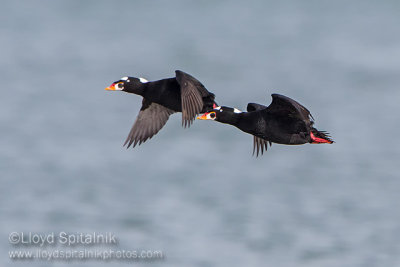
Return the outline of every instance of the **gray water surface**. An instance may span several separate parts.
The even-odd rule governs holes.
[[[3,1],[0,22],[0,79],[1,83],[0,118],[0,188],[1,266],[128,266],[126,262],[79,261],[75,262],[51,261],[14,262],[7,257],[12,248],[7,239],[11,232],[112,232],[119,238],[119,248],[162,250],[167,257],[161,261],[129,263],[138,266],[280,266],[334,267],[400,266],[400,184],[398,166],[400,159],[399,127],[400,75],[400,5],[398,1],[370,1],[155,1]],[[181,128],[181,115],[173,115],[160,133],[140,147],[127,150],[121,147],[140,108],[141,100],[139,96],[103,90],[112,82],[126,75],[144,77],[150,80],[172,77],[176,68],[194,75],[216,96],[219,104],[245,109],[248,101],[269,105],[271,92],[291,96],[310,109],[316,120],[316,128],[330,132],[336,141],[334,145],[273,146],[263,157],[252,157],[252,137],[230,126],[212,122],[198,121],[189,129]]]

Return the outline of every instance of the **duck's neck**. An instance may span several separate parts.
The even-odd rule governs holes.
[[[147,83],[143,83],[143,84],[138,85],[134,87],[129,87],[124,90],[125,92],[130,93],[136,94],[139,95],[144,96],[147,86]]]
[[[240,113],[234,113],[223,121],[223,123],[228,123],[247,133],[253,134],[254,133],[254,129],[257,125],[257,121],[254,117],[253,114],[251,114],[247,112],[242,112]]]
[[[243,115],[243,113],[229,113],[229,116],[225,116],[219,120],[219,121],[223,123],[232,125],[237,127],[240,128],[241,123],[241,119]]]

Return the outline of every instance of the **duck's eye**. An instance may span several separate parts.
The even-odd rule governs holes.
[[[210,112],[210,118],[213,119],[217,116],[216,115],[213,111],[211,114]]]

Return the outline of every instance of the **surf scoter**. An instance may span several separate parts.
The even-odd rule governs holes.
[[[158,133],[168,120],[170,115],[176,112],[182,112],[182,126],[189,127],[195,119],[197,115],[211,110],[218,105],[214,102],[215,95],[207,90],[202,83],[190,75],[181,71],[175,70],[176,77],[159,80],[150,82],[143,78],[128,77],[124,77],[110,85],[106,90],[122,91],[143,96],[142,106],[135,122],[124,144],[128,149],[131,145],[133,147],[144,142]]]
[[[203,120],[213,120],[235,126],[241,130],[254,136],[253,145],[253,156],[255,152],[257,156],[267,150],[269,144],[274,143],[290,145],[298,145],[308,143],[316,144],[323,143],[328,143],[330,144],[334,142],[326,132],[320,131],[313,127],[314,120],[309,110],[291,98],[277,94],[272,94],[272,102],[268,107],[266,106],[254,103],[249,103],[247,107],[247,112],[242,112],[235,108],[220,106],[215,108],[211,111],[197,118]]]

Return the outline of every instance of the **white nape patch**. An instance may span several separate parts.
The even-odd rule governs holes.
[[[238,110],[240,109],[234,108],[234,113],[242,113],[242,111]]]
[[[146,83],[149,81],[144,78],[141,78],[141,76],[139,79],[141,83]]]
[[[128,79],[128,77],[124,76],[126,77],[123,77],[119,80],[127,81]]]

